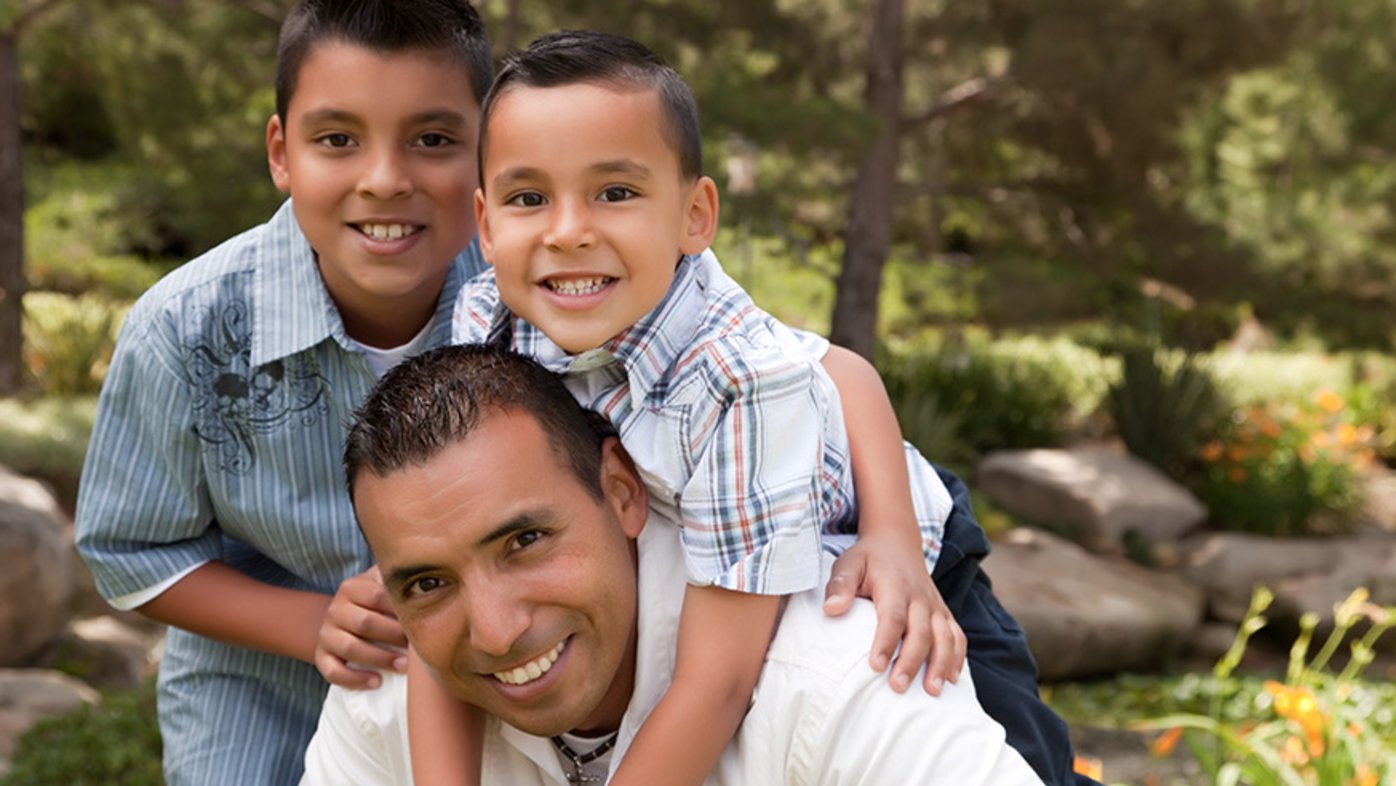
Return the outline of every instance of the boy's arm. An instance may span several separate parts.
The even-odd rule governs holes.
[[[856,594],[872,598],[877,608],[878,623],[870,663],[878,671],[885,669],[900,640],[901,651],[892,670],[891,681],[897,691],[906,689],[924,661],[927,665],[924,688],[936,696],[945,681],[956,681],[966,653],[966,638],[943,601],[927,571],[920,532],[913,507],[901,432],[878,371],[858,354],[832,344],[822,361],[840,394],[848,438],[859,514],[858,542],[836,561],[826,592],[825,609],[831,616],[845,613]]]
[[[410,652],[408,671],[408,729],[411,767],[414,783],[435,786],[443,785],[476,786],[480,783],[484,720],[481,711],[449,694],[435,679],[415,652]]]
[[[698,786],[707,777],[732,739],[748,709],[779,614],[782,597],[732,592],[719,587],[687,586],[679,624],[675,673],[669,688],[643,724],[609,786]]]
[[[402,669],[401,654],[367,642],[376,641],[405,647],[406,641],[396,620],[379,609],[357,605],[372,595],[371,586],[377,578],[364,573],[345,582],[335,596],[278,587],[262,583],[221,562],[212,560],[193,571],[160,595],[136,609],[143,615],[218,641],[293,658],[317,665],[328,680],[349,687],[376,687],[381,678],[375,673],[349,668],[344,662],[351,660],[366,667]],[[343,672],[328,668],[333,661]],[[333,654],[330,648],[340,648],[339,654]]]

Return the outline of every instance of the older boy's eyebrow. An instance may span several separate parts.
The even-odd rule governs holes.
[[[490,185],[497,189],[506,189],[518,183],[527,182],[536,182],[544,177],[543,170],[533,167],[513,167],[502,172],[493,178]]]
[[[429,125],[438,125],[460,127],[466,125],[466,117],[462,112],[446,109],[431,109],[411,115],[405,120],[405,124],[414,126]],[[304,117],[304,122],[309,125],[356,125],[364,122],[358,115],[344,110],[333,108],[323,108],[308,112]]]

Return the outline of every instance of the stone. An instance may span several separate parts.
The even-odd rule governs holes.
[[[0,669],[0,759],[8,761],[12,758],[18,738],[38,721],[71,712],[83,706],[98,703],[100,696],[94,689],[80,681],[57,672],[33,669]]]
[[[1210,615],[1219,620],[1238,623],[1245,617],[1254,588],[1259,584],[1273,589],[1283,580],[1330,571],[1339,561],[1341,549],[1337,539],[1280,538],[1240,533],[1209,533],[1186,539],[1181,545],[1182,558],[1180,568],[1183,575],[1206,593]]]
[[[1396,606],[1396,537],[1384,533],[1377,536],[1346,538],[1336,542],[1338,558],[1325,570],[1282,579],[1271,587],[1275,598],[1269,614],[1274,626],[1288,632],[1297,632],[1300,617],[1307,613],[1316,614],[1319,621],[1315,636],[1315,649],[1334,628],[1335,608],[1360,587],[1370,592],[1369,602],[1377,606],[1389,607]],[[1396,635],[1389,634],[1377,643],[1387,651],[1396,651]],[[1353,629],[1352,635],[1362,635],[1369,625],[1361,620]]]
[[[37,664],[42,667],[55,668],[79,676],[90,685],[103,690],[137,687],[145,677],[154,674],[164,627],[130,622],[120,615],[104,615],[74,622],[67,633],[51,646]]]
[[[0,666],[23,666],[61,634],[68,623],[75,567],[73,550],[66,520],[52,494],[41,484],[0,467]]]
[[[1095,444],[1069,448],[992,452],[979,464],[976,485],[1007,512],[1027,522],[1061,532],[1083,546],[1098,553],[1121,553],[1128,538],[1149,546],[1170,543],[1203,522],[1207,516],[1206,508],[1188,491],[1150,465],[1115,448]]]
[[[1204,594],[1177,575],[1147,569],[1120,557],[1094,555],[1075,544],[1044,531],[1022,528],[1011,531],[996,543],[984,565],[1001,603],[1025,630],[1042,679],[1048,681],[1097,676],[1125,671],[1148,672],[1167,666],[1191,639],[1202,619]]]

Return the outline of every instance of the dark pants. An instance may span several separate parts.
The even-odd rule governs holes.
[[[989,553],[989,541],[975,519],[967,487],[958,477],[939,467],[935,467],[955,503],[946,525],[942,550],[932,575],[936,586],[968,639],[968,659],[978,698],[986,713],[1006,729],[1007,740],[1049,786],[1100,786],[1095,780],[1073,773],[1073,754],[1065,723],[1039,697],[1036,666],[1028,647],[1024,632],[994,597],[990,580],[980,566],[981,559]]]

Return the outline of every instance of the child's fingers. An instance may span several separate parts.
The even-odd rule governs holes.
[[[872,649],[870,656],[870,666],[876,671],[880,672],[886,669],[903,638],[907,629],[908,617],[905,596],[893,599],[883,599],[876,603],[877,613],[877,621]],[[892,675],[892,685],[900,692],[909,684],[909,680],[899,686],[896,675]],[[925,657],[924,651],[921,657]]]
[[[958,681],[959,673],[963,665],[965,652],[964,637],[957,624],[947,615],[933,615],[929,620],[932,643],[930,657],[926,664],[926,671],[922,681],[925,691],[932,696],[939,696],[946,682],[954,683]]]
[[[933,641],[933,627],[928,616],[913,609],[909,616],[899,651],[891,672],[890,678],[893,689],[898,692],[904,692],[910,685],[923,665],[928,663],[928,659],[938,654],[934,648],[937,642]]]
[[[826,586],[824,605],[824,612],[831,616],[840,616],[850,608],[858,589],[863,583],[866,572],[866,559],[861,552],[846,552],[837,558],[831,569],[831,576]]]
[[[317,666],[328,683],[351,689],[360,690],[377,688],[381,683],[381,675],[376,672],[354,668],[336,659],[327,657],[323,659],[317,658]]]

